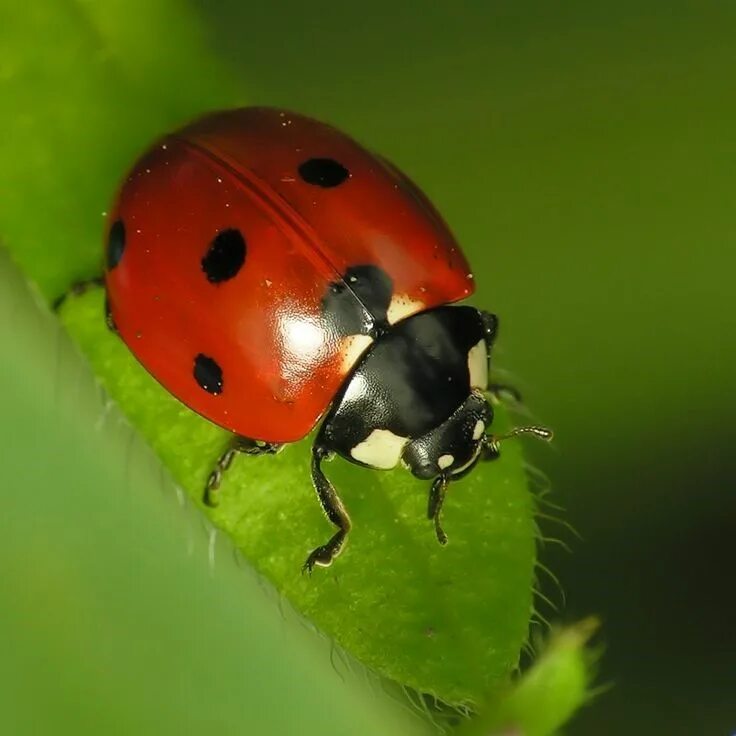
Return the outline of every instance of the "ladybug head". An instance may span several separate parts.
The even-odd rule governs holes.
[[[465,402],[443,423],[423,436],[413,440],[406,445],[402,453],[402,461],[417,478],[430,479],[440,475],[451,476],[464,475],[474,467],[487,443],[486,429],[493,421],[493,411],[483,395],[480,391],[473,391]]]

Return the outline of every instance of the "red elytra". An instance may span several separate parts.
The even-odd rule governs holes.
[[[332,127],[295,113],[267,108],[247,108],[211,114],[157,142],[135,165],[122,187],[108,221],[111,233],[122,227],[124,241],[104,274],[110,309],[118,333],[145,368],[178,399],[213,422],[241,436],[276,443],[296,441],[307,435],[330,405],[368,343],[337,329],[323,303],[330,289],[343,288],[358,308],[370,309],[352,289],[346,276],[354,266],[376,266],[388,275],[394,287],[388,322],[467,297],[475,290],[469,266],[445,222],[415,185],[395,168]],[[234,233],[243,240],[242,263],[225,257],[225,277],[214,279],[205,267],[206,258],[222,256],[219,238]],[[220,372],[217,385],[204,387],[195,378],[197,360],[212,361]]]

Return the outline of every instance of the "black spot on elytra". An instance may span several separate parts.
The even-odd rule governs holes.
[[[121,219],[117,219],[112,225],[109,230],[108,237],[106,257],[108,271],[117,266],[121,259],[126,246],[126,235],[124,223]]]
[[[220,283],[235,277],[244,264],[247,250],[245,240],[239,229],[230,228],[220,232],[216,235],[201,262],[202,269],[210,283]]]
[[[325,188],[332,188],[340,185],[349,177],[350,173],[343,165],[331,158],[311,158],[301,164],[298,169],[299,174],[303,180],[309,184]]]
[[[392,281],[384,270],[374,265],[350,266],[340,280],[331,283],[322,301],[322,307],[326,316],[334,325],[337,332],[342,335],[371,334],[387,326],[387,312],[392,296]]]
[[[223,388],[223,380],[222,369],[215,360],[210,357],[200,353],[196,357],[194,361],[194,366],[193,375],[199,386],[210,394],[217,395],[221,393]]]

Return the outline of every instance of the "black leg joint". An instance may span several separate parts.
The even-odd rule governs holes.
[[[483,325],[484,337],[490,351],[490,349],[497,337],[499,321],[496,315],[486,311],[480,311],[481,320]]]
[[[52,303],[52,309],[57,313],[69,296],[80,296],[92,288],[99,288],[104,286],[104,276],[98,276],[92,278],[76,282],[72,284],[68,291],[56,298]]]

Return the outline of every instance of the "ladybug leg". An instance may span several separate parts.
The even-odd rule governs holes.
[[[486,392],[497,402],[502,402],[506,399],[510,398],[516,403],[522,403],[522,397],[520,392],[514,387],[507,384],[494,382],[487,385]],[[499,321],[496,315],[486,311],[480,311],[481,320],[483,325],[484,337],[488,350],[488,359],[490,362],[492,348],[497,336]]]
[[[257,455],[275,454],[282,448],[283,444],[269,443],[260,443],[248,438],[236,436],[218,459],[207,481],[203,496],[203,501],[207,506],[214,507],[218,504],[217,492],[221,485],[223,474],[229,469],[236,454]]]
[[[502,403],[510,398],[514,403],[521,404],[523,400],[520,391],[513,386],[503,383],[494,383],[496,382],[487,384],[486,392],[498,403]]]
[[[351,528],[351,522],[346,509],[332,484],[326,477],[321,468],[321,462],[330,454],[323,446],[316,444],[312,451],[312,457],[311,474],[313,483],[323,510],[330,522],[339,528],[327,543],[318,547],[311,552],[303,566],[302,572],[311,573],[315,565],[326,567],[330,566],[332,562],[340,553],[344,547],[347,535]]]
[[[82,295],[91,289],[104,287],[104,280],[102,276],[98,276],[92,278],[76,282],[72,284],[68,291],[59,296],[52,304],[52,309],[57,313],[69,297],[76,297]]]
[[[449,477],[443,474],[437,477],[433,482],[429,492],[427,513],[428,519],[433,521],[438,542],[443,546],[447,544],[447,536],[441,526],[440,515],[449,483]]]
[[[52,309],[58,313],[63,305],[69,297],[77,297],[82,295],[91,289],[100,288],[104,287],[104,278],[101,276],[73,283],[69,290],[57,298],[52,304]],[[112,332],[117,333],[117,329],[114,323],[112,316],[108,297],[106,294],[104,307],[105,321],[106,325]]]
[[[490,358],[490,350],[495,341],[497,334],[499,321],[496,315],[487,311],[480,310],[479,313],[481,317],[484,333],[484,337],[487,344]]]
[[[119,333],[113,319],[109,301],[109,298],[106,293],[104,305],[105,319],[106,325],[110,331],[116,334]]]

